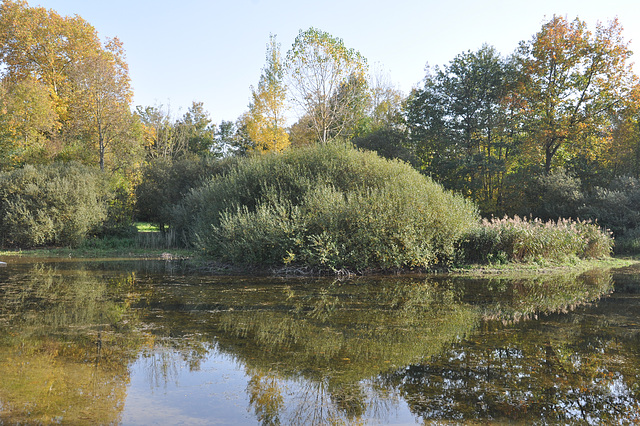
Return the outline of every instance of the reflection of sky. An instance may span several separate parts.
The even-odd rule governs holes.
[[[182,361],[179,354],[168,350],[164,353],[156,352],[140,356],[130,368],[131,379],[122,418],[122,425],[141,424],[179,424],[200,425],[216,423],[221,424],[242,424],[255,423],[252,413],[248,412],[249,400],[245,392],[247,379],[242,368],[228,356],[213,352],[202,362],[199,370],[191,370],[186,362]],[[168,357],[176,361],[167,377],[167,381],[163,383],[150,383],[150,374],[149,369],[154,368],[152,364]]]
[[[199,425],[222,424],[228,425],[257,424],[257,419],[250,404],[247,388],[250,378],[243,367],[231,356],[221,353],[212,347],[208,347],[208,353],[197,369],[191,369],[183,354],[175,350],[158,348],[140,355],[130,367],[130,382],[122,416],[122,425],[151,425],[178,424]],[[311,384],[301,379],[297,382],[282,380],[278,381],[284,398],[284,412],[280,413],[280,418],[285,425],[296,419],[310,419],[315,416],[314,409],[328,413],[332,411],[330,398],[318,384]],[[374,424],[398,425],[415,424],[416,420],[405,401],[390,395],[386,398],[375,394],[366,383],[362,383],[371,405],[364,417],[373,420]],[[319,402],[324,407],[311,407]]]

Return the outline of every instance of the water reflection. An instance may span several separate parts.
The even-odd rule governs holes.
[[[588,423],[637,421],[640,409],[638,309],[639,278],[635,269],[619,273],[614,280],[610,271],[594,271],[579,275],[553,275],[507,280],[488,278],[480,280],[428,277],[334,280],[229,278],[186,275],[183,267],[162,262],[49,262],[10,264],[0,274],[0,422],[117,423],[143,423],[162,413],[159,421],[283,424],[383,423],[437,421],[490,420],[550,423],[580,421]]]
[[[128,348],[139,346],[135,335],[125,332],[133,317],[125,321],[124,316],[133,300],[129,291],[134,281],[132,274],[121,274],[117,277],[105,277],[89,273],[82,268],[69,272],[51,265],[35,264],[25,269],[18,269],[0,283],[0,376],[3,380],[0,386],[1,418],[14,423],[47,423],[67,419],[73,421],[98,416],[108,422],[117,422],[121,414],[128,378],[127,368],[131,358]]]

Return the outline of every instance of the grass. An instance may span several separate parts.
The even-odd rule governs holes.
[[[178,248],[165,244],[167,240],[162,235],[157,226],[142,221],[135,224],[138,234],[130,237],[107,237],[86,239],[80,246],[75,248],[65,247],[47,247],[24,250],[19,249],[13,250],[0,251],[0,256],[52,257],[57,258],[118,258],[122,257],[131,258],[161,258],[166,257],[166,253],[170,253],[173,258],[192,258],[197,254],[193,249]]]
[[[160,232],[159,227],[156,225],[146,222],[137,222],[134,224],[138,232]]]

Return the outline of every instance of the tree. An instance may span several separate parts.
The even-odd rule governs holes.
[[[289,146],[289,137],[286,131],[286,119],[284,115],[286,96],[286,87],[284,83],[284,69],[281,59],[280,48],[273,34],[267,47],[266,62],[257,89],[252,88],[252,102],[249,106],[249,110],[246,120],[248,137],[254,142],[256,150],[260,152],[281,152]]]
[[[62,121],[66,119],[67,108],[72,101],[74,91],[68,75],[70,67],[77,63],[88,53],[102,50],[100,41],[94,28],[78,16],[64,18],[52,10],[47,10],[41,7],[29,7],[25,0],[4,0],[0,6],[0,61],[3,66],[3,79],[15,83],[27,78],[33,78],[46,86],[55,105],[55,111]]]
[[[27,78],[14,84],[6,82],[0,86],[0,169],[23,165],[27,163],[41,162],[47,156],[46,143],[47,137],[58,129],[59,125],[48,90],[43,84],[32,78]]]
[[[390,159],[399,159],[404,161],[419,169],[420,165],[420,161],[411,150],[406,147],[407,137],[406,133],[398,129],[387,127],[382,127],[363,136],[354,138],[352,141],[355,146],[377,152],[382,157]]]
[[[224,156],[225,155],[245,156],[253,146],[246,136],[244,129],[244,115],[238,119],[236,123],[232,121],[222,120],[216,131],[215,137],[217,145],[219,146]]]
[[[39,153],[41,158],[65,160],[78,160],[84,163],[96,162],[104,169],[106,161],[114,160],[113,164],[136,163],[130,158],[122,158],[138,151],[138,143],[132,130],[135,123],[129,109],[132,93],[122,45],[116,38],[109,40],[103,45],[95,29],[79,16],[67,17],[41,7],[29,7],[25,0],[4,0],[0,5],[0,68],[2,72],[2,82],[11,88],[32,87],[31,94],[38,110],[49,109],[47,114],[39,113],[40,117],[54,117],[55,123],[44,131],[41,127],[31,129],[31,135],[38,134]],[[16,121],[17,110],[13,110],[13,120]]]
[[[295,147],[313,145],[317,140],[314,125],[315,122],[310,115],[301,116],[298,121],[291,125],[288,130],[291,145]]]
[[[382,73],[378,67],[371,80],[370,87],[370,110],[369,114],[371,121],[371,126],[372,130],[378,130],[384,128],[388,129],[400,127],[403,120],[402,117],[403,103],[405,98],[402,92],[396,88],[390,81],[388,75]]]
[[[341,39],[333,37],[329,34],[312,27],[305,31],[300,31],[287,55],[287,65],[292,96],[304,116],[309,117],[317,140],[324,143],[333,137],[340,137],[351,122],[345,118],[350,110],[354,110],[361,99],[361,94],[358,85],[348,84],[349,80],[358,81],[365,76],[367,69],[366,59],[358,52],[346,47]]]
[[[411,142],[426,172],[449,188],[458,191],[480,203],[483,211],[494,210],[500,197],[501,181],[509,166],[513,150],[513,141],[508,132],[508,118],[507,97],[510,79],[507,65],[492,47],[485,45],[476,52],[468,52],[458,55],[447,65],[426,76],[424,87],[413,91],[408,99],[406,113]]]
[[[194,101],[191,106],[176,125],[185,127],[188,149],[190,152],[202,155],[207,155],[220,156],[221,153],[215,142],[216,125],[212,121],[202,102],[198,102]]]
[[[83,129],[91,141],[96,143],[99,156],[98,162],[101,170],[105,169],[105,153],[113,144],[125,141],[132,125],[131,113],[129,107],[133,94],[131,90],[127,64],[124,60],[124,53],[121,42],[116,38],[108,41],[106,50],[93,52],[84,56],[81,61],[74,65],[71,74],[77,93],[77,101],[73,106],[76,121],[83,122]]]
[[[370,107],[370,94],[367,80],[364,75],[352,74],[340,84],[338,89],[334,95],[329,99],[330,110],[335,111],[334,118],[334,131],[329,133],[330,138],[341,137],[345,139],[351,139],[366,134],[370,129],[370,119],[368,115]]]
[[[623,105],[635,82],[629,59],[632,53],[622,38],[622,27],[615,19],[606,26],[598,22],[595,33],[588,31],[585,23],[577,19],[571,22],[555,15],[551,20],[543,24],[542,29],[528,42],[521,43],[515,57],[518,71],[521,78],[518,94],[522,110],[523,129],[528,133],[529,152],[541,158],[545,174],[549,174],[553,166],[562,166],[565,160],[590,141],[597,144],[603,140],[597,134],[606,130],[611,112]]]
[[[160,105],[158,106],[136,107],[136,113],[142,125],[144,143],[147,150],[147,157],[152,158],[163,157],[167,158],[179,157],[188,151],[188,140],[187,127],[178,125],[172,120],[170,109]]]
[[[604,156],[604,161],[609,170],[615,175],[625,175],[629,176],[640,177],[640,85],[636,85],[630,98],[628,107],[623,109],[618,110],[611,120],[613,125],[612,138],[612,142]]]

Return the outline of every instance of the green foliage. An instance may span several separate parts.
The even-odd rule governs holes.
[[[406,143],[407,135],[402,131],[391,128],[381,128],[365,135],[354,139],[353,142],[357,147],[374,151],[384,158],[391,159],[400,159],[418,168],[420,163],[418,159],[411,150],[406,147]]]
[[[459,246],[458,261],[466,263],[505,263],[509,261],[566,261],[573,257],[582,258],[598,258],[610,256],[613,246],[613,240],[609,232],[603,230],[596,224],[589,221],[575,221],[567,219],[551,220],[546,222],[536,219],[532,221],[517,217],[511,218],[484,220],[482,224],[469,232],[460,240]]]
[[[216,127],[213,123],[204,107],[203,103],[194,101],[191,106],[183,116],[181,120],[173,125],[181,127],[187,141],[187,146],[189,152],[205,156],[219,156],[220,154],[215,142],[215,133]]]
[[[142,179],[136,190],[138,219],[151,222],[163,230],[165,225],[170,222],[171,207],[181,201],[182,197],[199,184],[206,178],[219,172],[233,162],[231,160],[223,161],[218,161],[214,159],[199,157],[192,154],[186,154],[176,158],[166,157],[158,157],[149,161],[142,170]]]
[[[527,212],[533,213],[533,216],[544,220],[549,219],[553,219],[574,217],[584,217],[581,213],[586,200],[586,196],[582,190],[582,185],[580,179],[567,172],[563,169],[557,169],[549,174],[540,176],[533,178],[531,184],[527,186],[526,197],[528,204]]]
[[[597,187],[589,194],[582,211],[582,217],[596,219],[605,226],[613,231],[615,236],[621,236],[632,233],[639,227],[640,221],[640,180],[636,178],[622,176],[613,180],[607,188]]]
[[[119,173],[113,173],[109,178],[109,193],[112,194],[108,202],[107,217],[97,231],[100,236],[118,236],[122,237],[131,236],[136,233],[136,228],[133,221],[135,212],[135,193],[132,180]]]
[[[598,23],[591,32],[581,20],[571,21],[555,16],[542,25],[541,29],[531,40],[521,42],[514,55],[503,59],[492,47],[484,46],[477,51],[459,54],[445,66],[426,73],[423,86],[412,91],[405,104],[405,115],[410,141],[423,169],[446,188],[459,192],[476,202],[483,215],[528,214],[557,218],[562,210],[575,217],[580,200],[563,193],[572,190],[571,175],[557,176],[562,182],[548,181],[554,170],[564,168],[572,171],[590,191],[596,185],[607,186],[612,176],[622,172],[636,174],[637,152],[638,81],[629,65],[630,51],[622,36],[622,27],[616,19],[606,24]],[[536,187],[551,186],[556,192],[534,194],[538,199],[532,207],[521,204],[523,192],[539,174],[547,179]],[[561,197],[564,205],[554,204],[552,197]]]
[[[225,175],[219,175],[189,194],[182,205],[174,210],[176,229],[211,256],[236,263],[281,266],[288,263],[312,265],[321,269],[392,269],[430,266],[452,259],[455,240],[477,222],[476,210],[472,204],[448,192],[404,163],[382,159],[374,153],[360,151],[339,142],[289,150],[279,155],[254,156],[241,159],[235,168]]]
[[[560,169],[555,171],[548,175],[534,179],[526,191],[524,212],[531,212],[534,216],[543,220],[573,217],[595,221],[610,230],[617,239],[616,252],[636,252],[638,247],[637,236],[639,232],[638,223],[640,223],[640,180],[632,177],[621,176],[616,178],[606,187],[597,186],[590,190],[586,190],[580,179]]]
[[[105,176],[97,170],[75,163],[56,163],[45,166],[29,166],[9,172],[0,173],[0,243],[4,246],[17,246],[21,248],[48,245],[61,245],[70,246],[77,245],[90,233],[98,228],[107,217],[109,202],[113,197]]]
[[[483,211],[493,210],[501,194],[502,180],[512,162],[516,141],[509,129],[509,109],[505,99],[511,89],[513,77],[508,62],[499,55],[493,47],[485,45],[476,52],[468,52],[458,55],[447,65],[442,68],[437,67],[425,77],[423,88],[413,90],[406,103],[406,118],[411,143],[426,172],[449,189],[457,191],[479,203]]]

